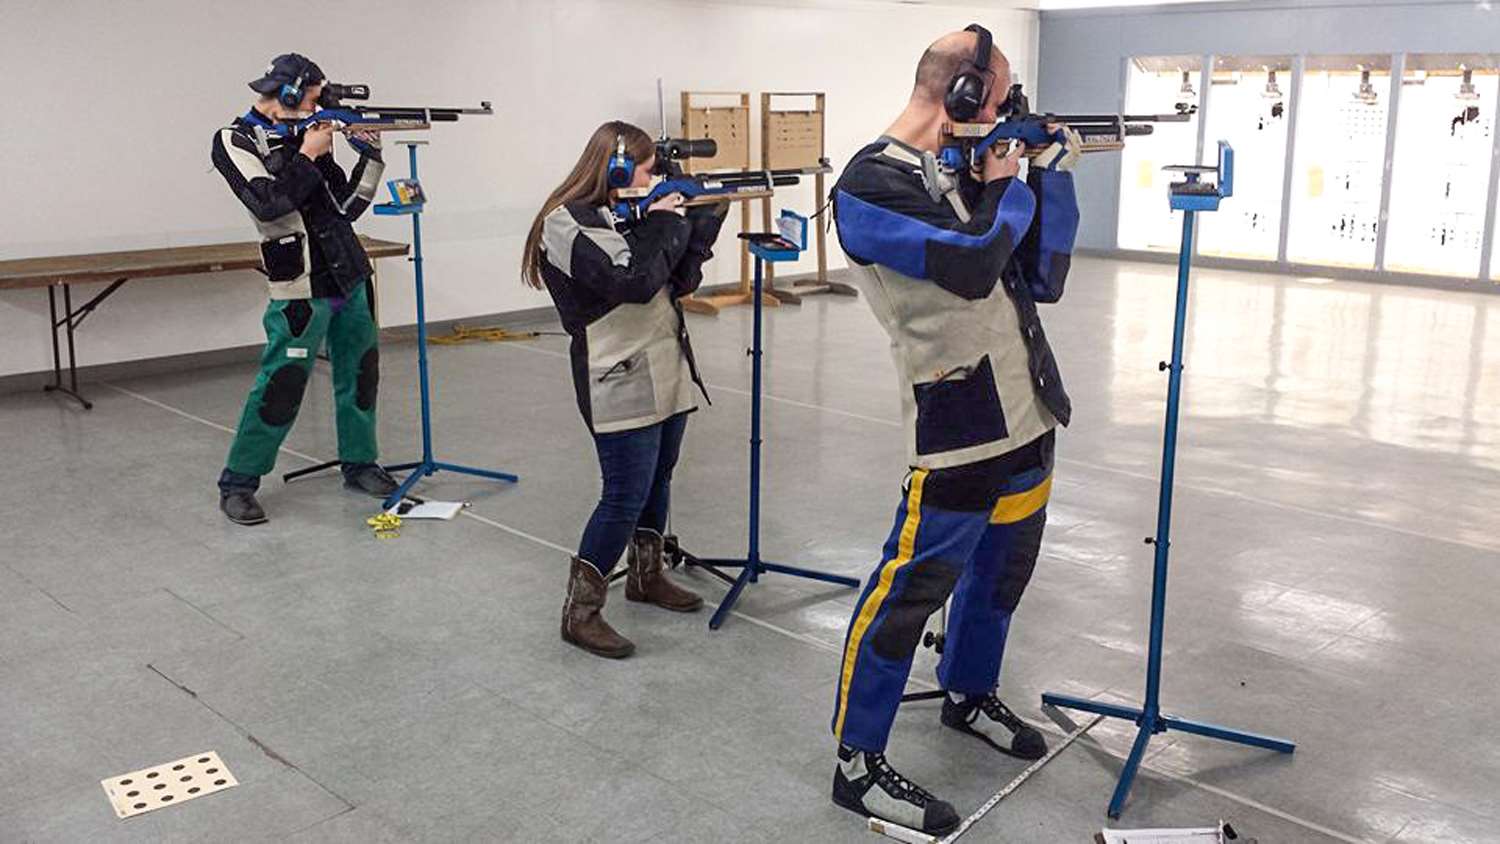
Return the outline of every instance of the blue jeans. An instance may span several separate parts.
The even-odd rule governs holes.
[[[584,531],[577,555],[593,565],[606,576],[618,561],[637,527],[664,533],[669,510],[671,476],[677,461],[687,419],[685,412],[648,427],[619,432],[594,435],[602,476],[601,497]]]

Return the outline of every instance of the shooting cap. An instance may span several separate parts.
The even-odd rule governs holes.
[[[258,93],[268,96],[276,96],[281,90],[283,85],[297,85],[302,88],[324,82],[326,78],[316,63],[301,54],[290,53],[277,56],[267,67],[261,77],[248,83],[250,88]]]

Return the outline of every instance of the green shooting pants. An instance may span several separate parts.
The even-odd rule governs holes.
[[[259,373],[245,405],[226,464],[228,470],[245,475],[262,476],[273,470],[277,453],[296,418],[319,347],[326,338],[329,358],[332,364],[339,459],[345,463],[371,463],[377,460],[376,403],[378,384],[378,333],[373,317],[368,283],[359,286],[344,300],[318,298],[269,302],[263,321],[267,339]]]

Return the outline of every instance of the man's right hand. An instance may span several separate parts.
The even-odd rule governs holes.
[[[1007,153],[1003,155],[998,147],[992,147],[989,154],[984,157],[982,175],[983,181],[987,183],[1004,178],[1011,178],[1018,175],[1020,168],[1020,161],[1024,151],[1024,146],[1018,143]]]
[[[330,152],[332,145],[332,137],[335,127],[330,123],[322,123],[313,126],[304,133],[299,152],[310,159],[314,160]]]

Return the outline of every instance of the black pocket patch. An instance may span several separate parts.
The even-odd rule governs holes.
[[[978,445],[1002,439],[1009,435],[999,398],[990,359],[986,354],[976,365],[947,373],[936,381],[914,385],[916,409],[916,445],[918,455],[930,455]]]
[[[378,347],[372,347],[362,356],[356,383],[356,405],[360,410],[369,411],[375,407],[377,397],[379,377],[379,356]]]
[[[269,240],[262,241],[261,250],[264,269],[270,281],[275,282],[291,281],[301,276],[304,271],[304,245],[305,235],[298,231]]]

